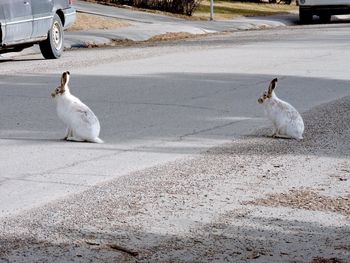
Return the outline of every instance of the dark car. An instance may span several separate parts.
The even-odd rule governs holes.
[[[39,44],[41,52],[45,58],[50,59],[59,58],[62,54],[64,46],[64,30],[73,24],[76,18],[76,12],[72,5],[72,0],[0,0],[0,53],[17,52],[22,50],[35,44]]]

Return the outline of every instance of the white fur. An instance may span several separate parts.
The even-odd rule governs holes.
[[[98,119],[91,109],[82,102],[76,97],[71,94],[68,87],[68,81],[64,84],[65,92],[55,97],[57,108],[56,107],[58,116],[67,126],[67,130],[66,134],[65,139],[71,141],[87,141],[97,143],[104,143],[99,137],[100,129],[100,124]]]
[[[273,91],[271,98],[267,98],[263,103],[267,117],[271,120],[274,126],[275,131],[274,132],[274,136],[285,136],[293,138],[300,140],[303,139],[304,125],[303,119],[297,110],[293,106],[277,97]]]

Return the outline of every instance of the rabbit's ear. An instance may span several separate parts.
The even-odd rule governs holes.
[[[272,95],[272,93],[276,86],[276,84],[278,80],[276,77],[275,79],[273,79],[270,83],[268,90],[268,97],[270,98]]]
[[[71,72],[67,71],[63,73],[61,79],[61,86],[63,87],[67,85],[68,85],[70,77],[70,73]]]

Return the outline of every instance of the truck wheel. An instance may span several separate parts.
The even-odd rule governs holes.
[[[301,24],[308,24],[312,22],[313,14],[308,11],[304,10],[301,8],[299,8],[299,20]]]
[[[47,59],[56,59],[58,58],[62,55],[64,46],[63,42],[64,40],[64,34],[62,22],[60,18],[56,13],[53,18],[53,21],[50,30],[49,30],[47,39],[39,43],[40,49],[43,56]]]

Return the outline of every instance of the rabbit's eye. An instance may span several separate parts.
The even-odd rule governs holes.
[[[60,93],[58,92],[60,91],[57,87],[56,92],[56,93]]]

